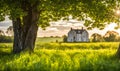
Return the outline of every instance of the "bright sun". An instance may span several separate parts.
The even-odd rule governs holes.
[[[117,10],[116,13],[118,15],[120,15],[120,10]]]

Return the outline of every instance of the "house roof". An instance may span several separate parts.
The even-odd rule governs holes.
[[[72,29],[71,27],[71,31],[75,31],[77,35],[78,34],[83,34],[81,33],[85,31],[88,32],[86,30],[82,28],[83,29]]]

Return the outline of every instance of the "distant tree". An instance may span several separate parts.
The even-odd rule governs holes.
[[[114,31],[107,31],[105,35],[104,36],[105,41],[109,42],[114,41],[118,41],[119,39],[119,33],[118,33]]]
[[[100,42],[104,41],[103,37],[101,37],[103,36],[97,33],[95,33],[91,35],[91,38],[92,42]]]
[[[8,27],[6,32],[8,36],[13,36],[14,32],[13,31],[13,26],[10,26]]]
[[[5,34],[3,30],[0,30],[0,36],[4,36]]]
[[[49,36],[52,38],[53,38],[53,36]]]
[[[0,30],[0,43],[3,42],[1,43],[12,42],[13,40],[13,38],[9,37],[6,36],[4,32],[5,31]]]
[[[67,42],[67,37],[68,36],[64,35],[61,37],[63,38],[63,42]]]
[[[116,39],[117,42],[120,42],[120,37],[119,35]]]
[[[56,43],[58,43],[58,40],[56,40]]]
[[[59,38],[59,36],[54,36],[57,38]]]
[[[5,36],[0,36],[0,43],[4,43],[13,42],[13,38],[8,36],[7,36],[3,35]]]

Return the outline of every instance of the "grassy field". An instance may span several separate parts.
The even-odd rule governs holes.
[[[61,37],[47,37],[41,38],[43,37],[38,37],[36,41],[38,43],[43,43],[56,42],[63,42],[63,38]]]
[[[91,43],[54,43],[50,41],[45,43],[46,42],[42,43],[37,41],[34,53],[30,54],[27,52],[23,52],[19,54],[13,54],[11,53],[12,47],[12,43],[0,43],[0,71],[2,70],[7,71],[119,71],[120,69],[120,60],[115,57],[115,54],[118,47],[119,42],[109,42]]]

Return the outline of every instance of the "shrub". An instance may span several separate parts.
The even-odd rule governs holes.
[[[13,38],[9,36],[2,36],[1,34],[0,39],[0,43],[13,42]]]

